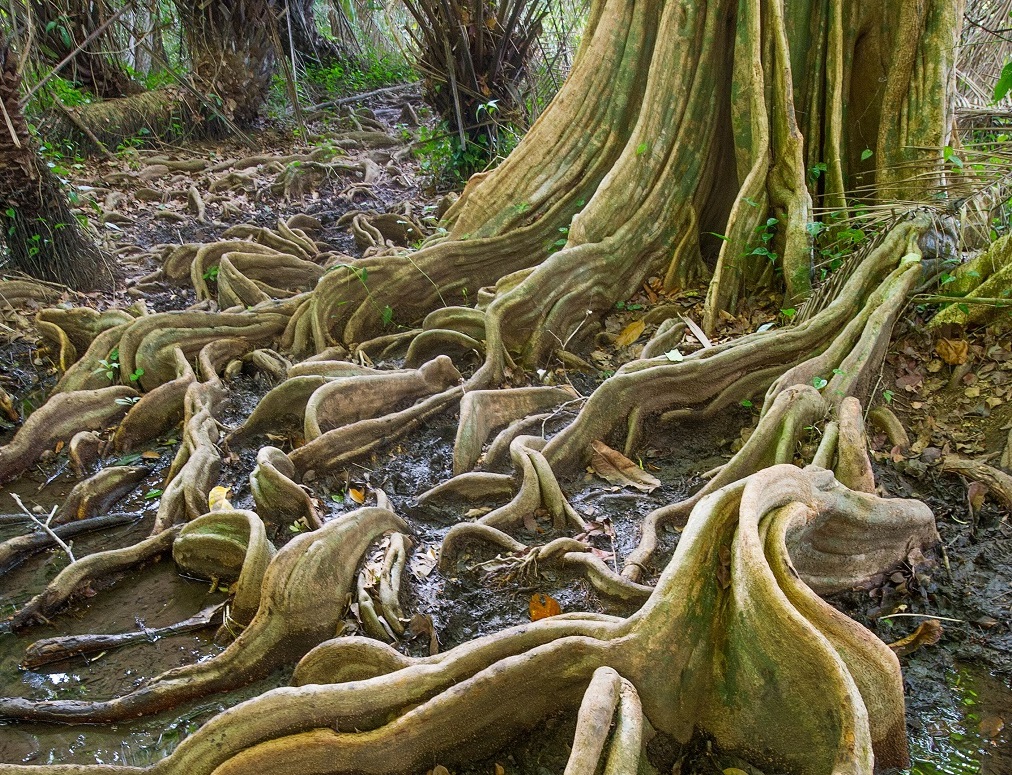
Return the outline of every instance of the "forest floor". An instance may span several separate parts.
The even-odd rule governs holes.
[[[949,455],[997,463],[1012,429],[1012,325],[946,334],[948,346],[923,331],[932,310],[911,303],[897,328],[874,399],[889,402],[911,436],[910,449],[891,448],[884,436],[872,438],[877,478],[883,494],[923,499],[934,511],[943,545],[921,560],[830,601],[891,643],[906,637],[928,618],[941,622],[942,639],[903,657],[911,748],[915,773],[1012,773],[1012,520],[992,495],[940,467]],[[65,296],[67,303],[103,308],[143,302],[151,312],[185,308],[198,302],[189,281],[173,284],[149,280],[179,244],[212,242],[236,225],[272,226],[297,214],[311,215],[323,226],[316,240],[352,257],[363,254],[348,225],[355,212],[395,212],[434,230],[441,197],[430,190],[408,145],[415,136],[408,104],[421,109],[415,90],[406,86],[309,116],[299,131],[269,125],[256,134],[256,149],[235,141],[189,143],[150,150],[128,147],[73,164],[63,163],[121,278],[115,291]],[[524,579],[509,579],[504,559],[486,551],[462,557],[455,575],[444,576],[434,566],[439,542],[461,511],[418,506],[416,495],[450,477],[456,417],[431,420],[419,434],[310,484],[327,517],[353,510],[380,487],[411,526],[415,541],[404,608],[420,625],[397,646],[414,655],[445,648],[531,619],[531,596],[549,595],[563,611],[590,610],[626,615],[634,609],[599,597],[582,579],[547,569]],[[40,637],[69,633],[120,632],[170,625],[225,597],[213,584],[182,577],[167,561],[130,574],[108,589],[95,589],[71,611],[20,638],[0,627],[0,695],[96,699],[127,691],[151,675],[218,651],[208,630],[28,670],[19,667],[26,645]],[[595,526],[589,538],[608,561],[618,561],[636,545],[639,520],[651,510],[686,496],[739,447],[757,421],[757,407],[744,405],[703,428],[655,427],[638,462],[663,483],[648,494],[607,483],[591,471],[562,483],[571,504]],[[14,725],[0,728],[0,762],[121,762],[143,765],[158,760],[218,709],[288,680],[281,673],[239,692],[115,728]],[[584,396],[623,363],[637,357],[662,305],[698,319],[702,291],[668,296],[651,284],[612,312],[585,365],[563,364],[514,378],[520,384],[569,384]],[[0,311],[0,380],[22,418],[42,402],[57,376],[48,347],[33,324],[32,309]],[[170,436],[129,455],[104,460],[104,465],[145,465],[150,474],[113,509],[137,515],[135,523],[74,541],[76,554],[134,541],[147,533],[178,437]],[[575,720],[558,717],[492,759],[474,763],[466,772],[561,773]],[[38,467],[0,491],[0,514],[17,515],[14,493],[38,513],[48,513],[75,484],[64,449],[56,448]],[[713,750],[702,739],[684,747],[659,736],[650,744],[651,764],[662,773],[763,773],[764,769]],[[66,556],[53,550],[0,574],[0,616],[10,615],[66,565]],[[727,318],[720,333],[724,339],[783,321],[774,299],[757,299],[737,318]],[[241,423],[269,387],[262,379],[238,375],[231,384],[226,426]],[[253,503],[246,480],[256,449],[229,449],[222,475],[240,508]],[[529,542],[551,537],[550,520],[534,516],[524,525]],[[0,524],[0,541],[30,529],[13,516]],[[679,539],[671,530],[653,568],[656,577]],[[8,441],[19,423],[0,419],[0,444]],[[271,536],[279,545],[302,528],[292,524]],[[541,429],[548,435],[568,418],[560,413]],[[359,631],[354,612],[348,612],[347,632]],[[289,436],[271,441],[285,448],[300,441]],[[363,174],[342,172],[344,162],[354,162]]]

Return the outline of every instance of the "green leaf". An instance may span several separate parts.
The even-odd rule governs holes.
[[[871,158],[875,154],[871,149],[865,148],[867,149],[863,150],[860,157],[861,161],[865,161]]]
[[[891,403],[895,394],[892,390],[885,389],[882,394],[884,399],[887,403]]]
[[[163,489],[150,489],[143,497],[150,500],[160,497],[163,493]]]
[[[793,318],[797,313],[797,309],[793,308],[780,309],[781,314],[785,317],[789,319]]]
[[[751,408],[753,406],[753,402],[748,399],[744,399],[740,401],[740,405],[743,407],[747,408]]]
[[[995,86],[993,98],[996,103],[1004,98],[1012,88],[1012,61],[1008,61],[1004,66],[997,82]]]
[[[382,322],[384,326],[388,326],[392,323],[394,314],[393,308],[388,305],[383,308],[381,318],[382,316]]]
[[[817,376],[812,379],[813,386],[818,390],[824,389],[829,382],[825,379]]]
[[[729,237],[725,236],[725,235],[714,232],[706,232],[704,233],[713,236],[723,241],[729,241]]]
[[[642,142],[637,146],[636,151],[637,156],[641,156],[647,153],[649,146],[647,142]]]

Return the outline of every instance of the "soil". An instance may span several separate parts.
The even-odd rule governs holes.
[[[989,497],[971,511],[966,482],[938,468],[947,453],[995,460],[1004,449],[1012,408],[1012,346],[1009,327],[946,334],[968,342],[968,366],[944,363],[936,351],[937,336],[922,332],[929,312],[911,305],[896,335],[876,397],[896,410],[915,442],[908,451],[891,449],[884,438],[875,438],[876,475],[884,494],[925,499],[934,511],[943,544],[915,565],[895,569],[869,588],[842,594],[830,601],[890,643],[912,633],[923,620],[937,617],[945,631],[941,641],[903,657],[913,773],[1012,773],[1012,530],[1008,511]],[[136,176],[153,156],[217,161],[262,153],[280,156],[322,148],[329,134],[352,126],[349,118],[333,117],[294,134],[275,128],[256,135],[266,146],[255,149],[224,143],[121,152],[116,161],[89,161],[75,182],[104,212],[100,238],[125,275],[117,292],[75,302],[126,306],[142,296],[151,310],[183,309],[196,301],[192,291],[181,287],[141,294],[132,287],[155,268],[170,245],[214,240],[233,224],[271,225],[299,212],[316,216],[324,225],[323,242],[353,256],[359,250],[339,218],[351,209],[388,210],[408,201],[415,213],[431,213],[436,202],[408,156],[399,160],[399,175],[384,174],[368,199],[341,196],[350,181],[335,178],[289,202],[269,190],[277,172],[269,163],[256,168],[247,186],[207,205],[207,223],[199,223],[176,192],[193,184],[206,191],[212,173],[177,173],[142,184],[167,196],[157,205],[137,199]],[[462,512],[460,506],[419,506],[418,495],[450,477],[456,416],[447,415],[432,421],[413,437],[310,483],[325,519],[350,511],[381,488],[412,529],[411,584],[401,597],[405,612],[431,617],[441,650],[530,619],[531,595],[550,595],[564,611],[589,610],[627,616],[634,608],[602,598],[581,577],[548,567],[520,577],[513,559],[480,548],[463,553],[452,576],[432,567],[440,541]],[[172,624],[225,597],[215,584],[183,577],[166,558],[91,592],[51,624],[19,638],[0,625],[0,694],[48,698],[105,698],[128,690],[161,671],[217,653],[212,630],[168,638],[29,671],[18,667],[26,645],[39,638],[72,633],[121,632]],[[747,402],[713,423],[652,428],[638,462],[663,483],[649,494],[610,485],[589,471],[561,484],[576,511],[597,525],[594,546],[617,567],[636,544],[640,519],[654,508],[683,499],[701,486],[704,474],[730,457],[756,422],[757,410]],[[0,727],[0,762],[150,763],[159,759],[218,710],[289,680],[283,671],[254,686],[152,718],[108,727],[73,727],[22,724]],[[666,298],[650,285],[611,315],[598,335],[590,372],[558,367],[514,378],[522,384],[572,384],[583,396],[642,347],[621,344],[628,325],[659,304],[675,304],[687,314],[699,307],[698,292]],[[0,381],[23,416],[42,403],[57,375],[26,311],[7,314],[0,329]],[[176,439],[172,436],[103,465],[147,464],[152,473],[115,508],[139,515],[133,525],[77,539],[72,549],[79,555],[132,542],[147,533]],[[551,719],[494,757],[456,772],[548,775],[563,772],[576,718],[572,713]],[[649,745],[651,765],[661,773],[775,773],[716,750],[702,736],[683,747],[659,734]],[[17,514],[13,493],[44,516],[74,485],[64,450],[56,452],[0,494],[0,513]],[[67,564],[62,551],[39,553],[2,578],[0,616],[12,613]],[[253,505],[247,479],[260,438],[228,451],[223,472],[237,507]],[[269,387],[265,380],[241,376],[232,382],[223,422],[233,427],[246,417]],[[778,321],[775,302],[761,298],[739,318],[726,321],[722,335],[730,336]],[[375,118],[396,138],[403,96],[376,98],[358,114]],[[530,522],[517,538],[540,545],[555,537],[548,516]],[[661,534],[662,548],[650,569],[655,579],[679,540],[673,528]],[[405,653],[426,654],[434,645],[424,636],[397,643]],[[276,525],[271,538],[280,546],[303,527]],[[0,521],[0,541],[25,532],[26,525]],[[9,441],[16,425],[0,420],[0,444]],[[361,630],[353,612],[348,611],[346,633]],[[558,430],[561,417],[544,425],[546,436]]]

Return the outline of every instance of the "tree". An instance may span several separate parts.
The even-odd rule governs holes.
[[[344,51],[340,43],[328,39],[321,35],[317,27],[313,8],[314,4],[313,0],[298,0],[287,3],[284,13],[280,15],[278,22],[278,30],[284,46],[284,54],[288,55],[292,48],[303,64],[316,65],[327,67],[337,63],[346,62],[350,59],[348,52]]]
[[[59,180],[40,157],[23,114],[20,102],[21,77],[18,68],[18,58],[12,54],[8,41],[0,44],[0,105],[3,109],[4,127],[0,134],[0,166],[6,171],[0,182],[0,239],[6,244],[9,255],[8,265],[36,278],[59,282],[78,289],[92,289],[112,279],[107,260],[83,230],[70,209],[66,194]]]
[[[82,86],[101,98],[121,97],[141,92],[143,88],[131,78],[123,64],[109,50],[115,50],[115,42],[111,27],[112,13],[107,3],[102,0],[84,3],[79,0],[62,0],[58,2],[33,0],[28,18],[34,23],[36,49],[51,66],[61,64],[67,57],[74,56],[63,73],[69,80]]]
[[[898,216],[812,297],[814,203],[843,214],[860,205],[928,198],[944,187],[951,75],[962,7],[960,1],[727,0],[601,0],[595,3],[572,76],[517,149],[496,171],[474,177],[447,216],[448,236],[410,255],[384,254],[332,267],[308,294],[275,299],[256,282],[261,258],[242,245],[218,243],[191,255],[194,282],[217,262],[219,305],[248,311],[154,315],[130,325],[117,341],[123,374],[142,367],[142,397],[117,432],[151,425],[169,395],[185,410],[186,435],[151,538],[131,550],[102,553],[73,564],[13,620],[18,629],[52,613],[85,580],[199,534],[247,532],[249,548],[260,543],[252,512],[203,512],[218,471],[219,368],[241,350],[276,340],[288,354],[336,359],[351,350],[390,345],[388,309],[422,327],[408,333],[407,370],[375,373],[345,364],[305,370],[277,386],[228,442],[237,444],[280,426],[289,412],[304,422],[308,443],[288,453],[264,446],[251,476],[259,517],[311,512],[296,482],[377,449],[440,411],[460,407],[453,479],[422,496],[506,493],[510,503],[446,534],[439,562],[449,572],[464,541],[485,542],[513,553],[519,564],[555,561],[583,570],[595,587],[645,603],[629,620],[586,613],[552,617],[418,660],[367,638],[330,638],[353,575],[344,572],[378,531],[404,531],[384,508],[360,510],[284,547],[273,561],[250,548],[256,611],[235,643],[216,659],[162,675],[135,692],[103,703],[0,700],[0,717],[109,723],[246,682],[282,663],[299,660],[293,683],[221,713],[155,767],[160,772],[405,772],[486,752],[556,710],[580,707],[569,772],[636,772],[646,724],[684,740],[698,727],[723,745],[801,773],[862,773],[906,763],[901,675],[890,649],[814,595],[853,586],[935,540],[932,515],[922,503],[876,496],[862,413],[894,323],[916,282],[937,223],[922,211]],[[599,454],[627,476],[642,476],[607,444],[636,450],[652,417],[701,421],[765,391],[761,421],[745,446],[693,497],[650,514],[621,574],[614,572],[567,537],[529,548],[509,533],[525,514],[543,506],[560,532],[582,524],[555,479]],[[521,421],[560,396],[499,387],[518,364],[543,365],[585,345],[601,315],[656,276],[667,287],[685,286],[712,273],[699,342],[719,330],[721,315],[759,284],[780,284],[789,304],[809,299],[792,324],[681,355],[678,324],[661,326],[643,352],[594,391],[571,423],[549,440],[523,435]],[[53,438],[78,427],[66,408],[72,396],[83,403],[94,361],[116,342],[107,337],[64,375],[61,393],[42,410]],[[266,240],[272,265],[300,266],[315,250],[303,232],[284,224]],[[515,476],[472,471],[491,429],[505,425]],[[645,584],[661,524],[686,523],[675,553],[652,588]],[[443,354],[483,350],[485,363],[462,384]],[[31,460],[17,436],[0,460],[0,481]],[[795,467],[797,443],[813,424],[823,428],[819,446]],[[181,357],[201,352],[199,379]],[[11,765],[0,772],[39,772]]]

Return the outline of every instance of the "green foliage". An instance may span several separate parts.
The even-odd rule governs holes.
[[[493,142],[487,133],[462,143],[458,134],[450,131],[447,122],[441,122],[433,129],[422,126],[419,130],[419,139],[413,150],[421,171],[429,176],[436,188],[460,188],[472,174],[483,170],[507,155],[519,140],[519,136],[511,133],[501,132],[498,144],[493,148]],[[529,203],[520,203],[518,207],[529,207]]]
[[[347,95],[363,91],[367,91],[414,80],[418,77],[413,68],[401,59],[386,55],[380,56],[368,55],[364,58],[354,62],[336,63],[327,67],[311,66],[306,69],[305,81],[309,87],[323,92],[331,96]]]
[[[996,103],[1003,99],[1012,89],[1012,61],[1005,64],[998,80],[995,86],[993,97],[994,102]]]

